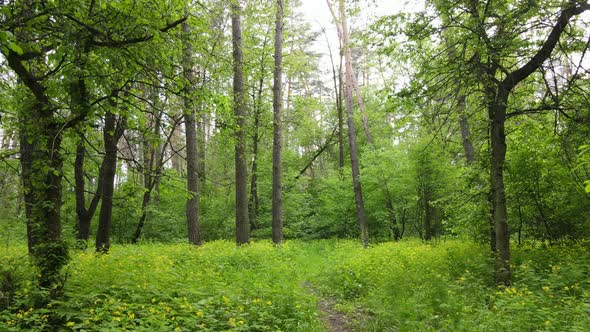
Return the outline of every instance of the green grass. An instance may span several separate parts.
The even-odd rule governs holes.
[[[379,244],[364,250],[357,242],[329,240],[309,242],[289,241],[279,248],[265,241],[238,248],[231,242],[218,241],[196,248],[183,244],[151,244],[114,246],[109,255],[96,255],[90,251],[74,252],[67,274],[64,298],[43,309],[31,309],[31,304],[40,291],[32,286],[33,269],[26,262],[26,246],[11,246],[0,249],[1,294],[0,299],[0,331],[123,331],[320,331],[324,330],[317,307],[318,295],[336,300],[338,309],[346,313],[359,331],[583,331],[590,323],[590,252],[587,244],[545,248],[514,248],[515,284],[509,288],[493,286],[492,264],[485,248],[467,242],[451,241],[425,245],[418,241]],[[14,296],[11,305],[6,309],[6,295],[10,289]]]

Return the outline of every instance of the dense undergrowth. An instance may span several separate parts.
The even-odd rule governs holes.
[[[331,297],[338,303],[337,308],[347,314],[351,323],[360,331],[583,331],[590,323],[590,253],[587,243],[566,246],[514,248],[514,283],[512,287],[495,287],[491,276],[492,264],[485,248],[463,241],[447,241],[426,245],[418,241],[378,244],[364,251],[357,242],[331,240],[308,242],[291,241],[276,249],[268,242],[259,242],[240,248],[229,242],[215,241],[196,249],[183,244],[146,244],[135,246],[115,246],[109,255],[96,255],[89,251],[75,252],[68,268],[63,297],[42,308],[32,308],[35,299],[43,296],[31,283],[34,272],[23,255],[27,248],[15,246],[1,249],[0,331],[120,331],[124,330],[151,331],[324,331],[316,304],[318,296]]]

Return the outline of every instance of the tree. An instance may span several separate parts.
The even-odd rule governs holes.
[[[355,202],[357,217],[357,221],[359,225],[362,243],[365,248],[368,244],[369,239],[367,219],[366,218],[362,193],[362,187],[360,179],[360,172],[358,156],[358,150],[354,123],[353,106],[353,95],[354,91],[351,50],[349,44],[349,35],[346,17],[344,0],[339,0],[339,8],[342,31],[342,45],[345,56],[346,94],[346,106],[349,142],[353,185],[355,196]]]
[[[183,62],[183,68],[187,82],[185,89],[186,96],[184,96],[184,113],[186,144],[187,176],[187,183],[188,197],[186,203],[186,216],[188,231],[188,237],[189,243],[196,245],[200,245],[201,241],[199,219],[199,186],[198,161],[198,151],[196,125],[196,109],[192,101],[195,82],[194,67],[192,59],[193,55],[192,45],[189,39],[190,33],[190,27],[188,23],[184,22],[182,28],[185,46]]]
[[[282,242],[283,235],[282,232],[283,221],[282,210],[282,119],[282,66],[283,22],[284,5],[283,0],[277,0],[276,22],[275,33],[274,75],[273,92],[273,171],[272,194],[272,238],[274,243],[278,244]]]
[[[96,251],[105,253],[109,251],[110,245],[110,236],[112,224],[112,215],[115,177],[117,169],[117,154],[118,150],[117,145],[125,130],[127,121],[126,117],[118,117],[113,113],[108,110],[105,115],[104,122],[103,136],[105,153],[99,176],[102,185],[100,190],[102,201],[99,213],[98,229],[97,230],[95,247]],[[111,106],[117,106],[115,100],[116,96],[114,94]]]
[[[246,104],[244,90],[243,67],[242,37],[241,26],[241,6],[238,1],[232,1],[231,8],[232,32],[233,60],[233,91],[235,126],[235,169],[236,225],[236,243],[239,245],[249,243],[248,201],[247,194],[247,179],[246,144],[245,130],[246,124]]]

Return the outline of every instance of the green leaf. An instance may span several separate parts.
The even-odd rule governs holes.
[[[18,55],[22,55],[23,53],[23,52],[22,48],[15,43],[13,42],[8,42],[7,45],[8,48],[12,51],[18,54]]]

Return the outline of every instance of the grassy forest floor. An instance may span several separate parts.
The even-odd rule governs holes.
[[[529,245],[515,248],[513,256],[515,281],[512,287],[497,287],[493,285],[491,261],[486,248],[464,241],[444,241],[427,245],[414,240],[374,245],[365,251],[357,242],[345,240],[326,240],[310,242],[289,241],[277,249],[269,242],[257,242],[239,249],[231,242],[215,241],[196,248],[183,244],[151,244],[114,246],[109,255],[95,255],[91,250],[73,252],[65,283],[65,297],[41,309],[31,309],[31,302],[40,295],[30,282],[33,272],[26,262],[26,246],[10,246],[1,249],[0,331],[37,331],[42,330],[89,331],[347,331],[586,331],[590,323],[590,251],[588,243],[549,247]],[[12,304],[7,308],[8,294],[13,294]]]

